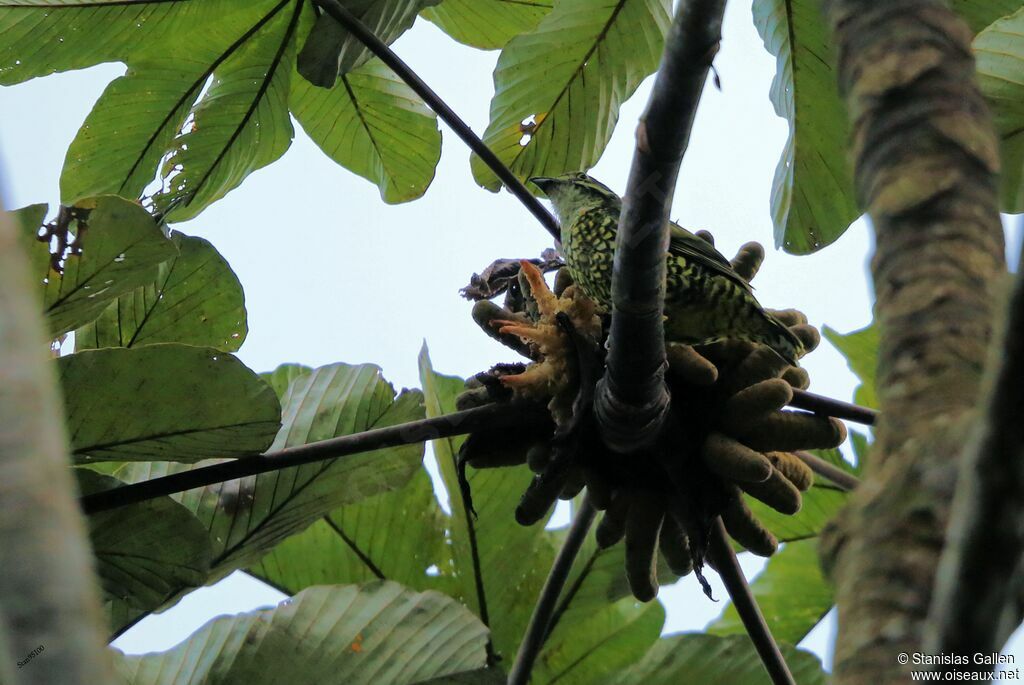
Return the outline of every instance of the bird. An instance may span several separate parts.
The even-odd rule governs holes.
[[[696,345],[728,340],[739,340],[767,345],[789,364],[795,365],[806,349],[801,340],[757,301],[748,282],[736,272],[728,260],[708,242],[671,221],[666,275],[665,328],[666,341]],[[580,172],[554,177],[535,176],[529,179],[551,201],[560,225],[561,251],[574,283],[604,311],[611,311],[611,287],[615,245],[622,201],[614,191],[585,173]]]

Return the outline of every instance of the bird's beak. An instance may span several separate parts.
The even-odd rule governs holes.
[[[538,176],[536,177],[532,177],[528,180],[536,186],[542,191],[546,193],[557,181],[554,178]]]

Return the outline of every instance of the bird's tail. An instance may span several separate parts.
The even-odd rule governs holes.
[[[770,313],[764,312],[768,325],[768,330],[762,342],[770,347],[790,365],[797,366],[799,358],[805,354],[806,349],[803,343],[789,328]]]

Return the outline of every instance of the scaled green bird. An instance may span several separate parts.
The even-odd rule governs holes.
[[[728,260],[709,243],[672,222],[667,267],[665,313],[667,318],[665,330],[666,341],[690,344],[703,344],[728,339],[734,339],[766,344],[792,365],[804,352],[804,346],[791,331],[763,308],[754,297],[750,285],[733,268]],[[574,281],[585,294],[607,310],[611,310],[611,280],[617,229],[623,200],[613,191],[583,172],[554,177],[535,177],[530,179],[552,202],[561,226],[562,252]]]

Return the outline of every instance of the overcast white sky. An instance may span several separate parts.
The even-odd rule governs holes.
[[[507,350],[482,335],[469,318],[470,305],[457,292],[471,275],[498,257],[531,257],[550,246],[550,237],[510,194],[492,194],[475,186],[469,172],[467,148],[447,129],[436,179],[422,200],[399,206],[384,205],[373,185],[332,163],[296,126],[296,141],[281,160],[250,176],[243,185],[196,219],[174,228],[210,239],[235,270],[245,290],[250,333],[238,356],[255,371],[269,370],[286,361],[316,366],[337,361],[377,363],[396,386],[418,387],[417,353],[425,338],[438,371],[468,376],[510,356]],[[774,170],[787,134],[787,124],[776,116],[767,95],[776,66],[753,27],[747,2],[728,4],[722,49],[715,63],[724,89],[706,91],[675,197],[674,218],[687,227],[712,230],[721,251],[730,257],[743,242],[756,239],[768,248],[768,257],[755,283],[760,301],[768,307],[802,309],[813,323],[847,331],[869,324],[871,296],[865,266],[872,238],[861,221],[834,245],[811,257],[793,257],[774,250],[768,201]],[[0,89],[0,155],[3,202],[9,208],[59,199],[57,182],[66,149],[105,83],[124,72],[116,63]],[[497,52],[481,52],[455,43],[422,19],[394,47],[479,133],[485,128]],[[145,619],[114,644],[131,653],[170,648],[212,617],[278,602],[282,595],[239,573],[213,587],[198,591],[164,614]],[[621,124],[593,174],[621,193],[633,152],[632,130],[649,93],[650,78],[621,110]],[[660,593],[668,613],[666,631],[702,628],[723,606],[708,602],[691,577]],[[849,400],[857,383],[842,359],[826,342],[804,362],[812,376],[812,391]],[[803,644],[823,656],[832,626],[827,621]],[[756,559],[743,562],[750,574],[762,566]]]

